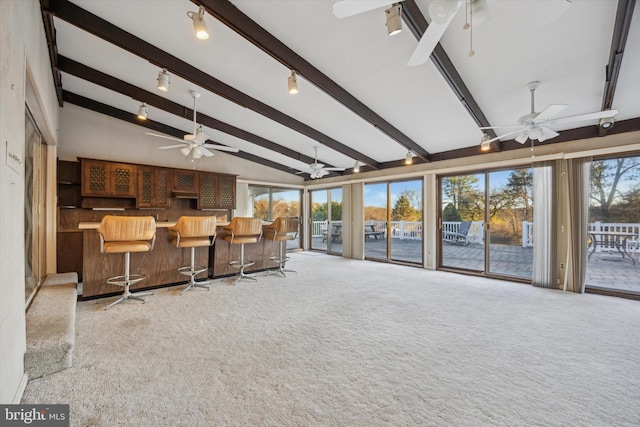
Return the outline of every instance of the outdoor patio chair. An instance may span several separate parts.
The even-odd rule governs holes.
[[[445,237],[444,235],[445,240],[449,241],[453,243],[467,245],[470,243],[468,237],[469,229],[470,231],[471,221],[462,221],[458,227],[457,231],[453,232],[445,232]]]

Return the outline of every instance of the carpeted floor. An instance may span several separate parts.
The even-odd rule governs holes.
[[[288,267],[300,271],[285,278],[261,275],[257,283],[243,282],[231,287],[228,280],[216,282],[211,291],[195,290],[179,296],[180,287],[160,289],[144,304],[121,304],[108,311],[102,310],[112,299],[78,303],[76,347],[72,369],[29,382],[22,403],[70,403],[73,426],[640,426],[640,302],[594,295],[578,295],[513,283],[304,252],[293,254]]]

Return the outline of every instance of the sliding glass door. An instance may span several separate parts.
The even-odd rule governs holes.
[[[533,171],[530,167],[444,177],[440,181],[440,198],[442,202],[440,243],[441,267],[472,271],[488,275],[514,277],[530,280],[532,276],[533,255]]]
[[[311,227],[311,249],[320,250],[331,254],[342,255],[342,188],[334,188],[332,189],[312,190],[310,193],[310,201],[312,222]]]
[[[470,270],[480,272],[485,271],[484,230],[484,222],[486,215],[485,178],[484,174],[471,174],[445,177],[441,179],[440,197],[442,209],[441,218],[440,242],[441,252],[441,266],[456,269]]]
[[[365,258],[421,264],[423,263],[423,234],[422,230],[423,218],[423,210],[422,206],[423,194],[422,180],[411,180],[381,183],[365,184],[365,193],[364,222]]]
[[[265,221],[272,221],[279,217],[296,217],[301,218],[301,202],[302,192],[297,189],[278,188],[272,187],[250,185],[248,189],[249,191],[250,202],[253,208],[253,217],[262,219]],[[288,240],[286,245],[288,249],[293,249],[300,248],[300,236],[303,231],[301,228],[296,239]]]

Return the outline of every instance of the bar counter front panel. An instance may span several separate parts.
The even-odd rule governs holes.
[[[190,248],[177,248],[171,244],[169,229],[176,222],[156,222],[156,242],[151,252],[131,253],[130,264],[130,274],[143,274],[147,278],[130,288],[135,290],[186,283],[187,277],[177,272],[178,267],[190,266]],[[124,271],[124,254],[101,254],[100,249],[100,240],[97,230],[99,223],[80,222],[78,228],[83,231],[83,299],[122,293],[122,287],[107,284],[106,280],[110,277],[122,275]],[[217,230],[218,236],[213,246],[195,248],[195,264],[208,267],[208,277],[217,278],[234,275],[238,270],[229,265],[229,262],[240,259],[240,245],[232,245],[223,240],[224,232],[220,225]],[[278,255],[279,242],[263,239],[257,244],[245,244],[245,259],[256,263],[244,271],[258,271],[278,267],[269,257]],[[204,278],[203,272],[198,278]]]

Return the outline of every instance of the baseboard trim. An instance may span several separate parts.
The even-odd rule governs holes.
[[[21,381],[12,401],[12,404],[20,404],[20,403],[28,382],[28,374],[25,372],[22,377]]]

